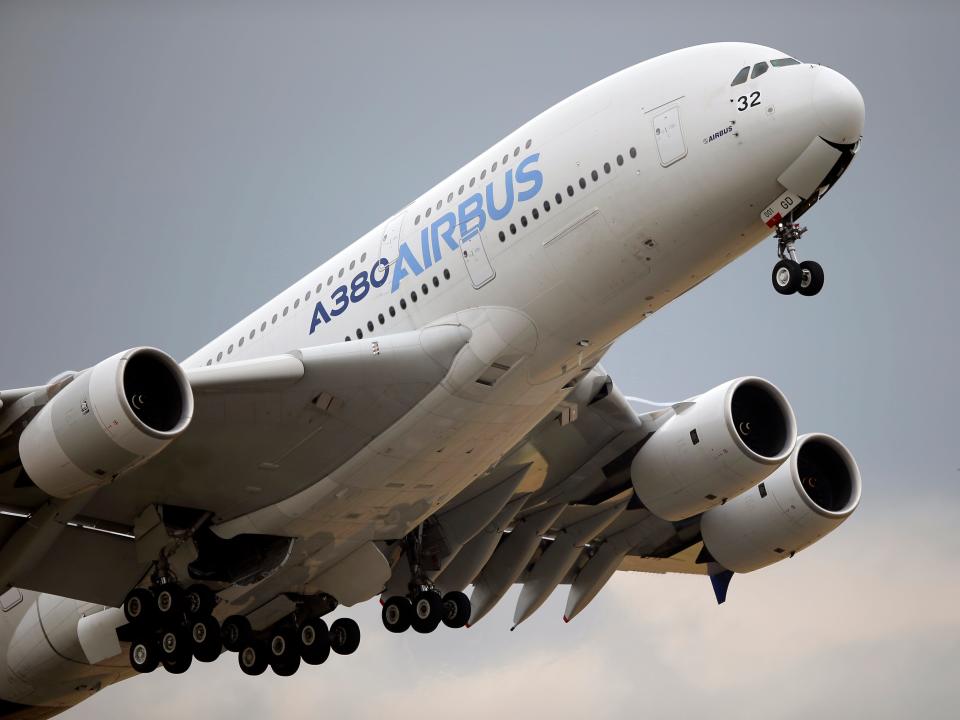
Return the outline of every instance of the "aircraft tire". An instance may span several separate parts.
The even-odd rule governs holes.
[[[149,673],[154,671],[158,666],[160,662],[160,653],[159,648],[155,640],[144,637],[135,639],[130,645],[129,654],[129,659],[131,667],[138,673]]]
[[[331,625],[329,634],[331,650],[336,653],[342,655],[349,655],[356,651],[359,645],[361,633],[359,627],[355,621],[349,618],[340,618]]]
[[[149,589],[141,587],[137,587],[130,591],[125,598],[123,604],[123,611],[126,619],[130,624],[145,625],[155,616],[155,598]]]
[[[283,677],[288,677],[293,675],[299,670],[301,663],[301,657],[298,655],[282,660],[275,660],[271,662],[271,667],[276,675]]]
[[[808,260],[800,263],[801,275],[801,282],[797,292],[804,296],[812,296],[816,295],[822,290],[824,283],[824,272],[822,266],[818,263],[812,260]]]
[[[411,625],[416,632],[425,634],[433,632],[439,625],[443,616],[443,606],[440,595],[434,591],[428,590],[417,593],[413,600],[413,612]]]
[[[224,647],[231,652],[239,652],[245,643],[251,636],[251,627],[249,622],[245,616],[239,615],[232,615],[225,619],[221,627],[221,639]]]
[[[175,618],[179,618],[184,608],[184,594],[182,588],[172,583],[170,583],[157,587],[154,592],[157,616],[163,621],[169,621]]]
[[[443,608],[442,621],[448,628],[457,629],[464,627],[469,621],[471,613],[471,606],[469,598],[463,593],[458,591],[452,591],[444,595],[442,600]]]
[[[326,661],[330,653],[330,641],[329,630],[325,621],[317,617],[306,619],[300,628],[300,650],[302,660],[311,665],[319,665]]]
[[[161,662],[168,673],[175,674],[183,674],[191,667],[193,659],[192,653],[188,652],[182,652],[173,658],[165,659]]]
[[[384,626],[387,630],[393,633],[402,633],[410,628],[413,616],[413,608],[411,603],[406,597],[398,596],[392,596],[384,603],[381,614],[381,618]]]
[[[283,664],[291,662],[295,657],[299,664],[300,654],[300,638],[296,628],[285,625],[278,627],[274,627],[269,634],[267,642],[270,664],[278,663]]]
[[[189,625],[191,637],[192,652],[196,660],[207,663],[212,662],[219,657],[222,647],[220,627],[216,620],[211,616],[207,615],[206,617],[199,617],[192,620]]]
[[[774,287],[777,292],[784,295],[788,295],[796,293],[800,286],[802,275],[800,264],[790,260],[781,260],[773,267],[772,278],[772,282]]]
[[[261,675],[267,668],[269,664],[268,659],[268,652],[263,643],[257,640],[248,640],[238,649],[238,663],[242,671],[246,674],[252,676]]]
[[[211,615],[216,603],[216,595],[209,587],[201,584],[196,584],[189,587],[186,592],[184,598],[185,609],[191,617],[202,617]]]

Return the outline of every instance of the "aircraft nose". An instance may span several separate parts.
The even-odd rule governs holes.
[[[840,144],[853,143],[860,139],[864,127],[865,109],[862,95],[853,83],[841,74],[827,67],[819,67],[814,83],[812,99],[819,122],[819,135],[828,141]]]

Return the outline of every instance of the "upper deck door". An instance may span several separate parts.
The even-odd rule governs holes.
[[[383,226],[381,232],[380,257],[385,258],[390,264],[397,260],[399,249],[399,240],[403,222],[405,211],[402,211],[388,220]]]
[[[653,117],[653,130],[662,166],[666,167],[676,162],[686,156],[687,150],[683,136],[680,118],[680,107],[675,105],[666,109],[656,111]]]
[[[464,260],[468,274],[474,287],[479,288],[484,285],[495,277],[495,272],[489,259],[483,244],[482,235],[479,230],[475,230],[472,235],[461,241],[460,252]],[[464,225],[459,228],[461,237],[471,232]]]

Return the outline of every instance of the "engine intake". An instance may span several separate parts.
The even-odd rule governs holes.
[[[705,513],[701,519],[701,531],[706,548],[721,565],[736,572],[749,572],[791,556],[824,536],[840,525],[858,506],[861,493],[861,479],[858,467],[850,452],[837,440],[829,435],[815,433],[800,436],[791,457],[757,488]]]
[[[796,423],[792,409],[780,390],[767,381],[757,377],[746,377],[729,381],[696,398],[691,404],[681,404],[675,416],[666,421],[639,450],[631,465],[631,477],[637,496],[651,512],[662,518],[673,521],[684,519],[705,511],[745,491],[765,478],[789,456],[796,439]]]
[[[157,349],[141,347],[119,353],[82,372],[47,403],[22,432],[19,442],[20,458],[25,471],[34,483],[50,496],[66,498],[109,483],[118,475],[158,453],[187,428],[193,413],[193,396],[188,380],[179,365],[169,356]]]

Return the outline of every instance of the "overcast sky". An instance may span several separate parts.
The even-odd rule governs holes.
[[[955,717],[960,696],[959,461],[956,434],[958,335],[956,279],[960,256],[952,212],[957,202],[957,3],[577,2],[430,4],[180,2],[0,2],[0,387],[39,384],[61,370],[86,367],[123,348],[150,343],[183,358],[529,118],[586,85],[631,64],[680,47],[717,40],[755,41],[842,71],[860,87],[868,107],[863,151],[836,189],[808,215],[800,253],[825,265],[827,286],[817,298],[778,297],[769,284],[775,243],[764,243],[624,337],[604,362],[625,392],[668,400],[686,397],[735,376],[758,373],[780,385],[795,406],[801,431],[829,431],[850,445],[865,480],[861,508],[836,534],[790,561],[734,580],[726,606],[717,608],[704,578],[621,575],[569,626],[562,625],[563,592],[514,633],[508,633],[514,595],[471,630],[392,636],[381,628],[376,603],[349,610],[366,631],[359,652],[287,679],[242,677],[232,654],[179,678],[159,673],[108,689],[63,717],[75,720],[134,713],[140,718],[203,717],[418,718],[433,712],[468,718],[512,716],[620,717],[707,714],[711,717]]]

